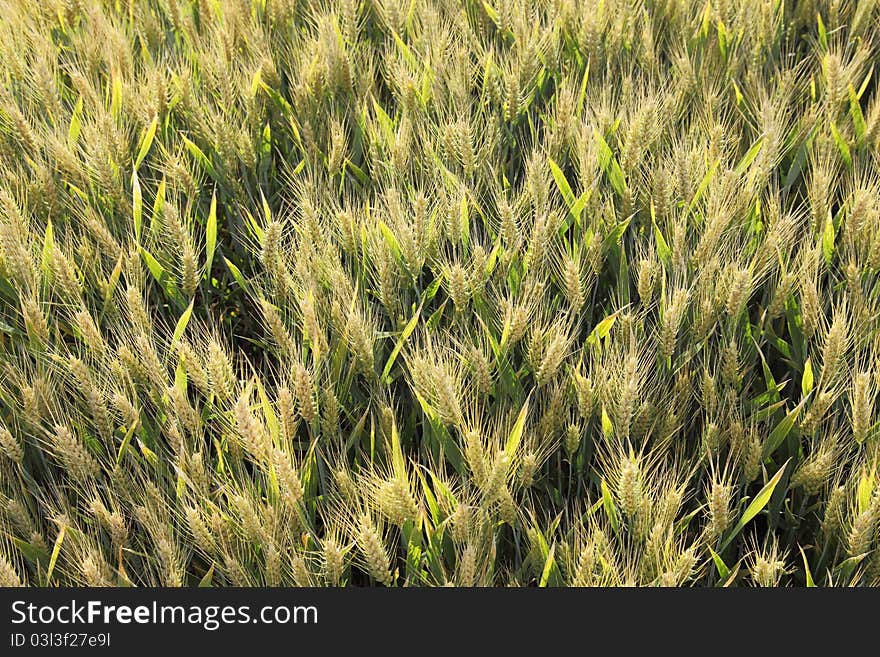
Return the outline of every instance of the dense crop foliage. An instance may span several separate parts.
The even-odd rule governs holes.
[[[880,108],[877,1],[759,0],[251,0],[2,0],[0,23],[0,583],[10,585],[840,585],[880,583],[880,444],[875,400],[880,379]]]

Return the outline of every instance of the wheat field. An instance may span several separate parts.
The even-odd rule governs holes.
[[[877,0],[46,0],[0,0],[0,585],[17,586],[880,586],[880,430],[876,405],[880,373],[880,48]]]

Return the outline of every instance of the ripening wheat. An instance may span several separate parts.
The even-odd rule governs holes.
[[[876,0],[488,0],[84,0],[0,1],[0,585],[594,586],[880,585],[880,121],[880,8]]]

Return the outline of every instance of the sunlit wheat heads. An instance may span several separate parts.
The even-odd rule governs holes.
[[[431,0],[61,1],[0,4],[0,584],[16,586],[773,586],[880,585],[880,432],[879,428],[880,110],[877,2]]]

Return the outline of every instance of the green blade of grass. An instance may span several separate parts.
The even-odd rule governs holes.
[[[752,519],[756,517],[767,505],[786,468],[788,461],[785,462],[749,504],[734,527],[723,542],[720,547],[719,551],[723,551]]]

